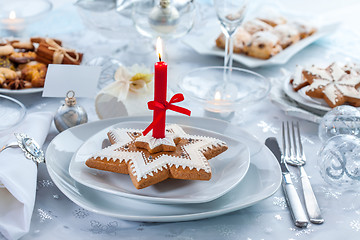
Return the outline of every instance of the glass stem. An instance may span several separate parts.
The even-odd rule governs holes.
[[[225,29],[223,29],[223,32],[226,38],[225,47],[224,67],[224,90],[225,88],[227,83],[231,78],[232,67],[233,59],[233,33],[236,31],[228,31]]]
[[[230,70],[231,70],[233,62],[233,33],[232,33],[228,35],[226,43],[228,46],[227,48],[228,57],[227,61],[224,66],[228,67],[229,69]]]

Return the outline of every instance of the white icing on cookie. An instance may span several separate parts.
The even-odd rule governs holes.
[[[334,104],[336,104],[338,101],[337,93],[339,93],[337,87],[332,83],[328,83],[325,87],[323,91],[324,93],[330,101]]]
[[[292,84],[294,88],[298,88],[297,87],[307,81],[303,78],[302,70],[303,72],[303,67],[299,65],[297,65],[294,73],[292,77]]]
[[[319,68],[314,69],[313,68],[314,72],[309,71],[309,73],[321,77],[318,79],[314,79],[312,84],[308,87],[308,91],[315,91],[316,89],[323,88],[323,92],[326,96],[334,105],[339,101],[339,97],[348,97],[358,99],[360,100],[360,93],[355,87],[360,84],[360,76],[346,73],[341,66],[336,63],[332,63],[328,68],[324,69],[317,69]]]
[[[110,135],[116,143],[100,151],[92,156],[94,158],[106,159],[109,161],[114,161],[118,160],[130,164],[134,176],[136,176],[138,182],[143,178],[145,179],[149,176],[153,176],[153,174],[169,167],[174,166],[177,168],[182,167],[184,170],[187,166],[190,170],[195,169],[198,171],[203,170],[206,172],[210,173],[211,169],[203,153],[207,151],[210,148],[227,145],[225,143],[217,139],[208,137],[190,135],[185,133],[180,126],[174,124],[166,127],[166,135],[169,134],[173,135],[169,139],[174,137],[174,136],[189,140],[188,144],[183,146],[182,148],[184,155],[179,157],[169,155],[165,152],[154,159],[149,159],[140,151],[135,151],[131,152],[126,149],[128,144],[135,142],[134,134],[141,134],[142,130],[130,129],[115,129],[110,132]]]
[[[331,74],[325,69],[313,66],[312,66],[308,68],[303,69],[306,71],[310,74],[316,76],[317,76],[322,79],[328,79],[328,80],[332,79]]]
[[[340,80],[341,78],[347,74],[341,67],[341,66],[338,65],[340,64],[334,63],[330,65],[328,69],[331,74],[333,80],[336,81]]]
[[[355,75],[360,75],[360,65],[358,64],[353,63],[349,63],[347,64],[342,68],[346,71],[347,71],[351,72],[349,73]]]
[[[322,87],[324,87],[328,85],[330,82],[331,84],[331,80],[323,79],[314,79],[314,82],[313,83],[309,85],[308,90],[309,91],[313,91]]]
[[[174,140],[176,137],[176,135],[172,134],[167,134],[166,133],[165,138],[155,138],[150,134],[145,135],[147,136],[142,136],[136,139],[135,142],[144,142],[149,144],[149,148],[152,149],[153,149],[161,145],[165,145],[169,146],[176,147]]]

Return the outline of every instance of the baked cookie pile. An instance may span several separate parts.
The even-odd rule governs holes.
[[[16,90],[31,88],[40,88],[44,86],[47,69],[47,65],[52,62],[53,55],[63,55],[63,60],[57,63],[76,64],[80,64],[82,58],[82,54],[79,55],[78,61],[73,63],[69,62],[64,62],[67,58],[67,49],[61,47],[61,41],[56,39],[32,38],[28,41],[23,41],[17,40],[7,41],[3,43],[0,43],[0,88]],[[52,45],[46,50],[50,52],[48,57],[44,57],[43,51],[39,50],[41,46],[47,44],[47,41],[51,41]]]
[[[360,93],[358,89],[360,86],[360,67],[354,64],[342,65],[335,62],[325,68],[314,66],[305,68],[300,66],[297,66],[296,70],[290,81],[295,92],[305,87],[305,90],[306,95],[316,98],[323,98],[329,106],[333,108],[340,105],[347,103],[358,108],[360,105]]]
[[[125,174],[129,174],[134,185],[138,190],[165,180],[169,178],[193,180],[210,180],[211,176],[211,169],[208,160],[215,157],[228,149],[226,143],[214,138],[186,134],[180,126],[173,124],[166,127],[166,137],[159,139],[153,138],[150,134],[143,136],[142,131],[134,129],[116,129],[112,130],[108,133],[108,137],[112,145],[91,156],[86,162],[87,167]]]
[[[295,21],[289,21],[284,17],[277,13],[273,13],[266,16],[257,18],[244,22],[242,26],[238,28],[234,35],[234,53],[242,53],[249,56],[261,59],[268,59],[290,46],[316,32],[316,28],[308,24]],[[221,34],[216,40],[216,46],[220,48],[224,49],[226,40],[224,34]]]

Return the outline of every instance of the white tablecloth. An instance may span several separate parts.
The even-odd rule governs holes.
[[[308,161],[306,168],[326,222],[322,225],[310,225],[304,229],[294,227],[281,190],[277,191],[273,196],[251,207],[218,217],[196,221],[173,223],[148,223],[124,221],[120,219],[99,215],[84,209],[70,201],[54,184],[48,174],[45,165],[39,165],[36,201],[29,233],[22,238],[23,240],[32,239],[185,239],[245,239],[249,240],[268,239],[360,239],[360,191],[345,192],[339,189],[330,188],[322,179],[316,166],[317,154],[321,144],[317,135],[318,124],[300,119],[303,135],[303,142]],[[316,42],[296,55],[284,66],[261,67],[253,70],[270,78],[281,77],[281,67],[292,71],[297,64],[309,64],[321,60],[330,63],[334,60],[356,59],[360,54],[359,35],[360,5],[355,1],[312,1],[281,1],[283,7],[302,12],[311,13],[315,16],[322,14],[344,23],[336,33]],[[55,1],[54,10],[46,17],[46,21],[35,23],[27,29],[30,35],[47,35],[57,37],[71,43],[73,48],[82,50],[88,59],[97,56],[111,55],[127,64],[136,63],[139,58],[126,50],[127,39],[108,39],[86,29],[82,24],[71,1]],[[232,122],[242,127],[262,141],[271,136],[280,137],[280,125],[282,120],[298,120],[284,114],[282,110],[265,98],[261,103],[253,106],[240,118],[236,115]],[[169,71],[169,87],[175,86],[179,75],[195,67],[224,64],[222,58],[200,55],[185,45],[179,39],[168,44],[167,48]],[[29,112],[48,110],[55,112],[64,99],[41,98],[41,93],[27,95],[17,95],[13,96],[25,104]],[[78,99],[78,103],[88,111],[89,121],[97,121],[93,99]],[[216,17],[205,1],[201,1],[201,7],[209,11],[203,11],[202,20]],[[190,101],[185,103],[192,108],[193,115],[203,116],[203,111]],[[53,125],[46,141],[44,149],[58,133]],[[291,168],[296,184],[301,190],[297,169]],[[191,35],[202,27],[197,25]],[[243,67],[240,63],[233,65]],[[121,49],[115,53],[116,49]]]

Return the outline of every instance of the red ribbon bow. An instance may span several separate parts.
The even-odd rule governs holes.
[[[156,119],[154,119],[152,123],[142,132],[145,137],[154,127],[166,113],[166,110],[170,110],[184,114],[190,116],[191,112],[191,111],[185,108],[174,105],[173,104],[173,103],[177,103],[182,101],[185,99],[184,98],[183,94],[179,93],[177,94],[176,94],[171,98],[169,102],[166,101],[165,104],[155,101],[149,101],[148,104],[148,109],[151,110],[162,110],[160,115],[158,115]]]

